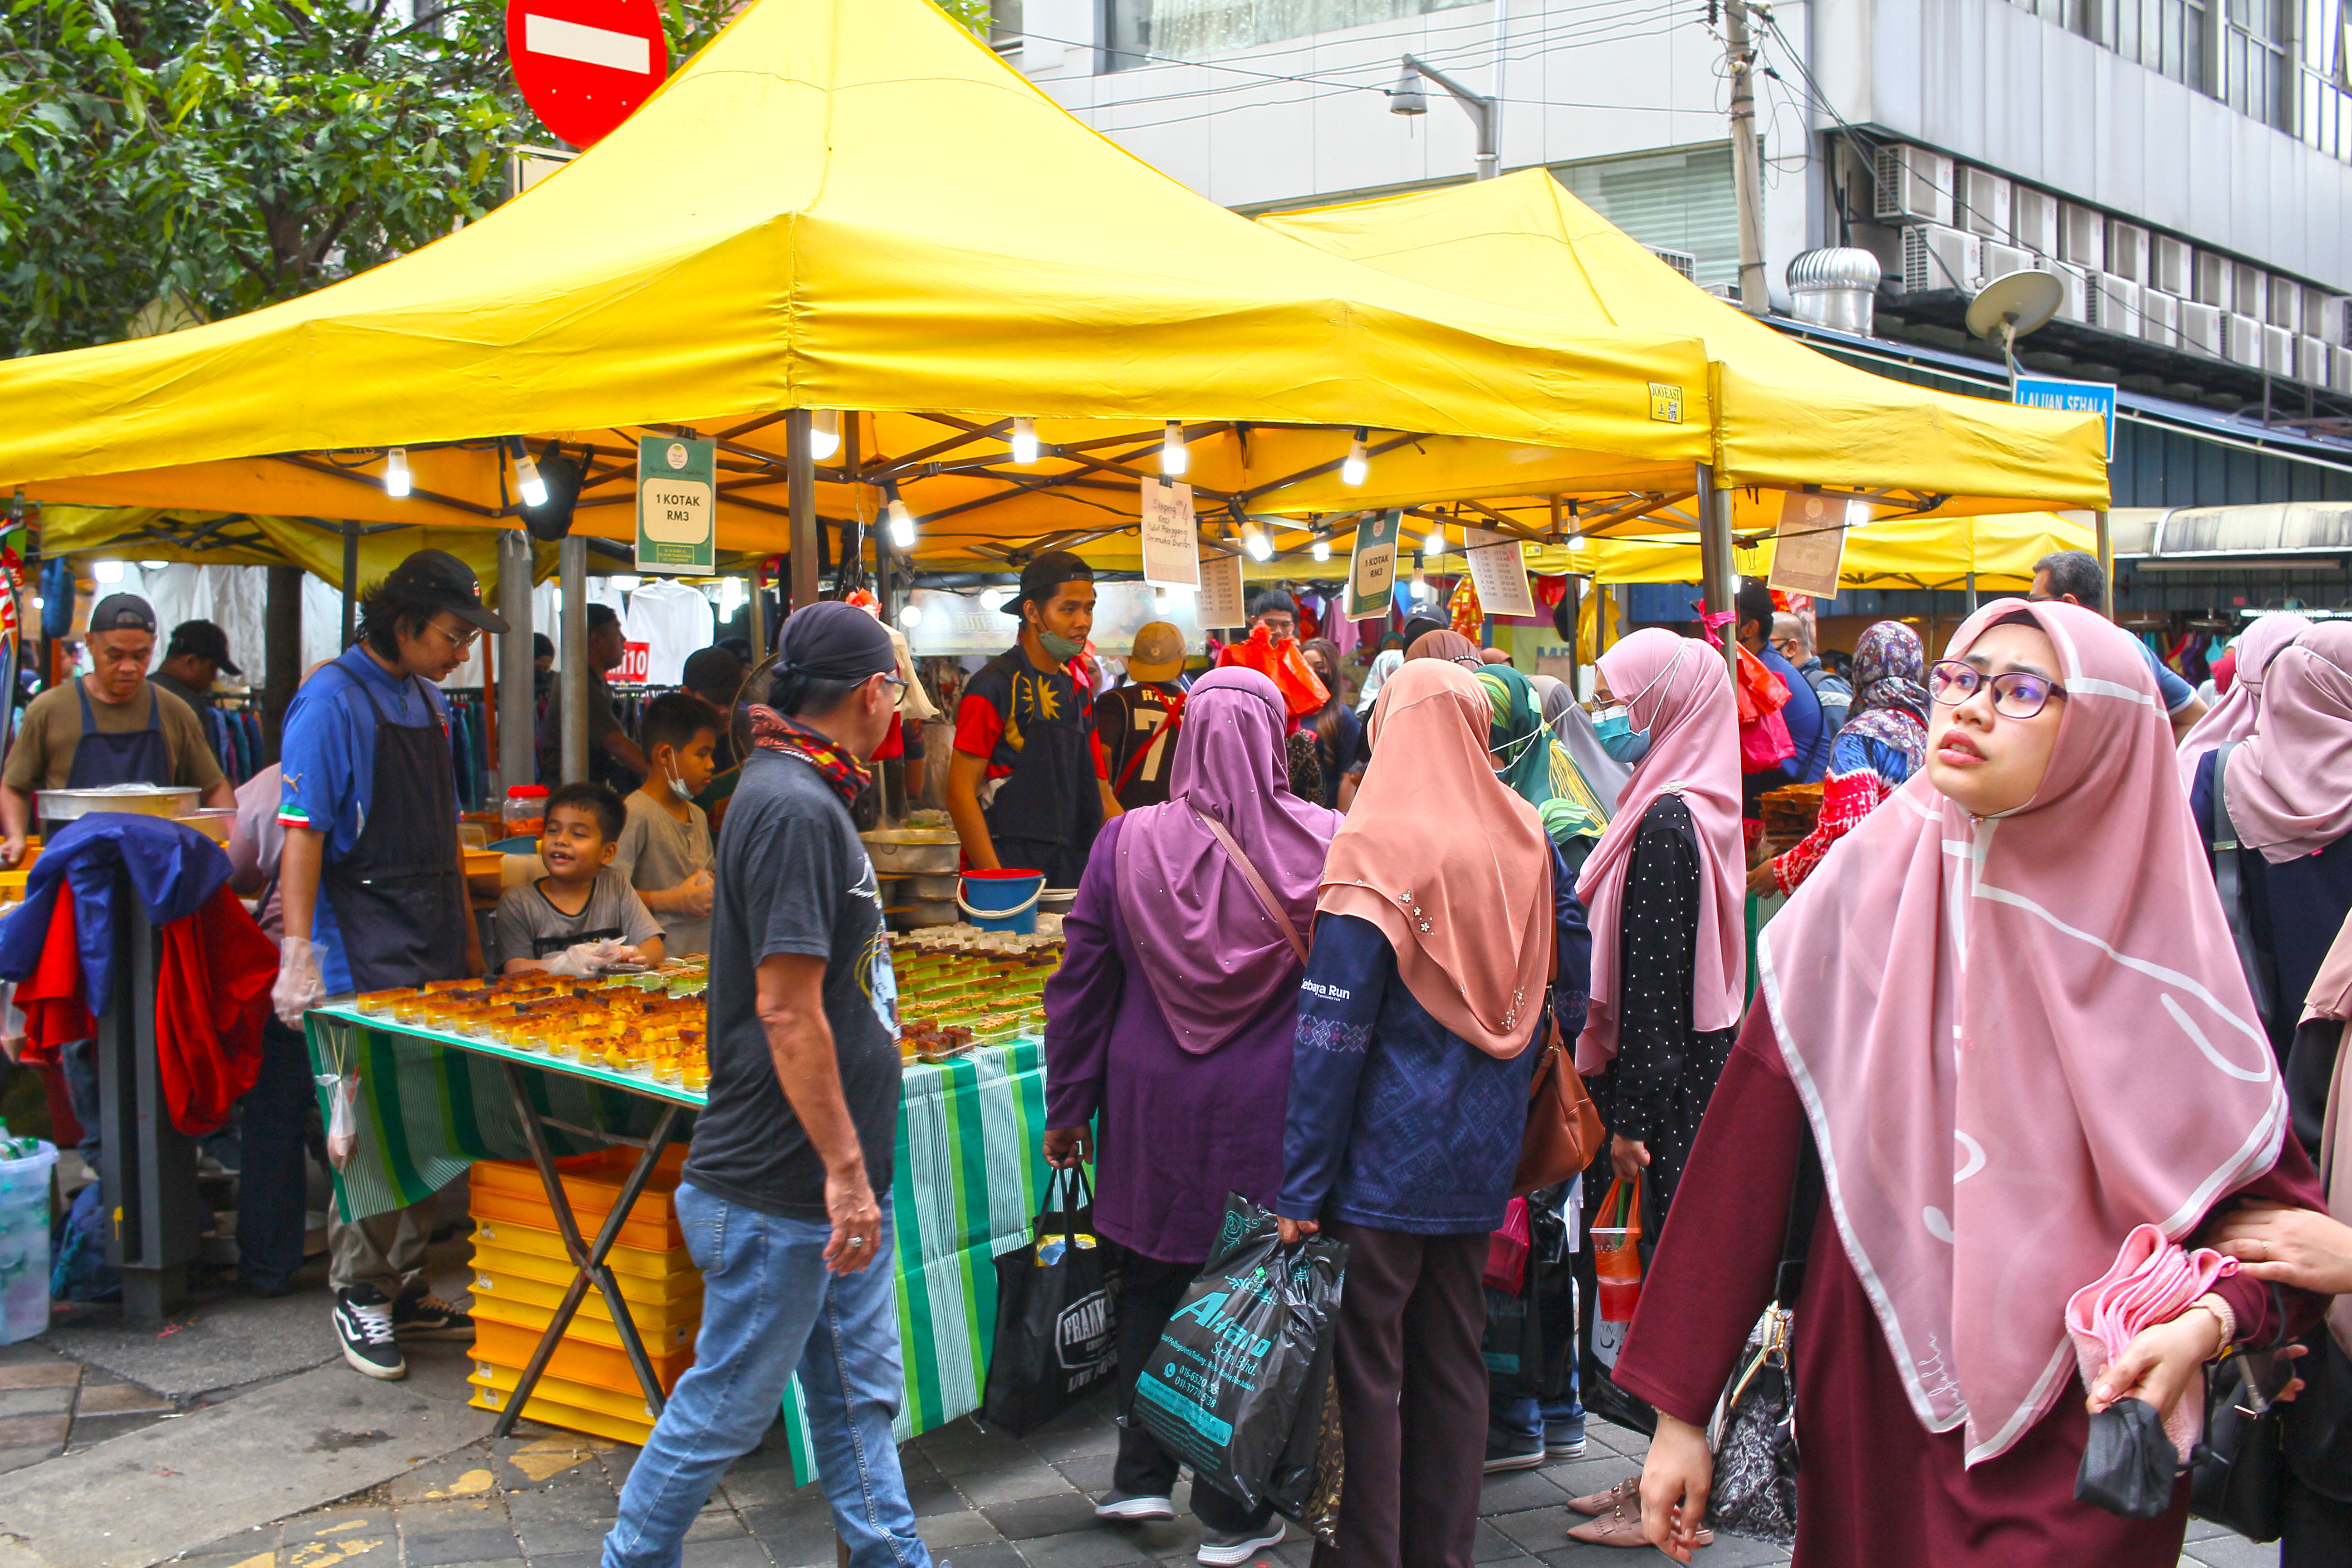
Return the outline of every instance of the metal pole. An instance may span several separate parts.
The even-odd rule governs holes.
[[[588,671],[585,538],[575,534],[565,537],[559,545],[559,577],[561,598],[559,659],[562,686],[561,773],[562,783],[584,782],[588,776],[588,745],[587,731]]]
[[[278,760],[284,714],[299,684],[301,668],[301,609],[303,570],[298,566],[267,567],[263,695],[267,758]]]
[[[1696,485],[1701,536],[1704,601],[1708,615],[1736,614],[1736,586],[1733,581],[1734,552],[1727,501],[1715,485],[1712,464],[1696,464]],[[1726,626],[1723,640],[1724,658],[1735,681],[1738,675],[1737,619]]]
[[[1750,73],[1755,54],[1748,35],[1744,0],[1726,0],[1723,11],[1727,60],[1731,84],[1729,113],[1740,250],[1740,306],[1746,312],[1760,317],[1769,313],[1769,289],[1766,282],[1759,209],[1761,181]]]
[[[499,614],[509,622],[510,631],[499,640],[497,654],[499,679],[498,692],[499,762],[501,784],[506,788],[536,781],[535,707],[535,647],[532,617],[533,551],[529,532],[519,528],[499,531]]]
[[[342,522],[342,605],[341,649],[348,649],[355,642],[359,590],[359,530],[357,524],[345,519]]]
[[[1402,66],[1433,82],[1453,97],[1471,118],[1477,137],[1476,178],[1482,181],[1496,177],[1498,158],[1496,132],[1499,106],[1496,97],[1478,94],[1444,72],[1409,55],[1403,58]]]
[[[791,608],[794,610],[817,602],[820,591],[818,527],[815,504],[811,410],[793,409],[786,414],[787,499],[790,514],[790,559]]]
[[[2094,512],[2097,552],[2102,572],[2101,612],[2112,622],[2116,616],[2114,581],[2115,566],[2108,510],[2102,509]]]

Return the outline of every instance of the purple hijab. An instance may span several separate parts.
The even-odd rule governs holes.
[[[1305,937],[1311,931],[1320,875],[1339,814],[1300,799],[1289,790],[1284,743],[1285,712],[1280,692],[1265,674],[1237,666],[1215,669],[1194,683],[1187,697],[1171,771],[1170,802],[1126,813],[1118,838],[1118,892],[1124,921],[1151,989],[1179,1047],[1194,1055],[1211,1053],[1253,1020],[1278,991],[1297,984],[1298,966],[1286,938],[1195,812],[1214,816],[1254,864]]]

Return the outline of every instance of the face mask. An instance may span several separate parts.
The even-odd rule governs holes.
[[[668,780],[668,786],[678,800],[691,802],[694,797],[693,793],[685,784],[681,776],[672,773]]]
[[[1041,647],[1053,658],[1058,661],[1066,662],[1083,652],[1084,645],[1041,627],[1037,634]]]
[[[1650,731],[1632,730],[1629,710],[1621,708],[1611,711],[1595,721],[1595,734],[1601,745],[1612,757],[1630,766],[1638,763],[1646,753],[1651,742]]]

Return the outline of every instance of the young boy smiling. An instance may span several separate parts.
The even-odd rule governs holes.
[[[665,954],[662,929],[625,878],[611,868],[626,816],[620,799],[605,786],[582,783],[562,785],[549,795],[540,852],[549,875],[504,893],[495,915],[495,928],[505,974],[543,971],[579,974],[616,963],[660,963]]]

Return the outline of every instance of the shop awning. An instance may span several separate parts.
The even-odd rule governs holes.
[[[821,468],[817,509],[829,521],[877,514],[887,479],[923,520],[919,560],[1002,560],[1006,546],[1093,545],[1132,523],[1168,418],[1185,422],[1202,512],[1267,508],[1300,476],[1338,469],[1359,426],[1374,452],[1355,508],[1501,492],[1680,486],[1713,449],[1706,353],[1689,334],[1538,315],[1363,268],[1225,212],[1082,125],[977,40],[920,0],[760,0],[604,142],[481,221],[367,274],[250,315],[152,338],[0,363],[0,482],[47,501],[429,525],[512,525],[511,465],[499,437],[557,438],[589,460],[578,528],[631,538],[635,438],[688,429],[721,439],[720,547],[771,552],[786,547],[783,410],[854,410],[839,455]],[[1034,417],[1048,455],[1016,468],[1005,446],[1013,416]],[[392,498],[383,479],[388,447],[406,448],[415,493]]]
[[[1903,518],[1879,521],[1849,534],[1840,576],[1844,589],[1964,591],[1972,568],[1979,594],[2021,593],[2031,584],[2036,561],[2063,550],[2095,551],[2095,527],[2086,515],[2044,512],[2001,513],[1959,519]],[[1551,546],[1526,552],[1530,571],[1585,574],[1603,584],[1697,582],[1700,572],[1698,545],[1687,537],[1660,537],[1591,539],[1580,551]],[[1741,575],[1767,576],[1773,547],[1767,535],[1739,548],[1735,565]]]
[[[2336,566],[2352,552],[2352,502],[2308,502],[2238,505],[2203,508],[2130,509],[2111,512],[2113,549],[2117,559],[2156,559],[2185,562],[2210,556],[2216,569],[2239,564],[2275,564],[2298,557],[2314,557],[2313,565]]]

